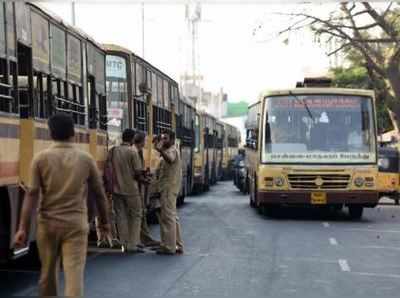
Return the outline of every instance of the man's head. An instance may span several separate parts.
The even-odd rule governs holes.
[[[136,147],[138,150],[142,150],[144,148],[145,144],[145,134],[142,132],[136,132],[135,136],[134,137],[134,143]]]
[[[175,143],[175,133],[171,130],[167,130],[162,134],[161,138],[164,144],[164,147],[167,148],[168,148],[174,145]]]
[[[50,117],[48,121],[48,125],[50,132],[51,138],[56,141],[72,141],[74,136],[75,136],[74,126],[74,122],[71,116],[66,114],[60,113],[54,115]]]
[[[125,129],[122,134],[122,141],[125,143],[129,143],[127,144],[133,145],[134,142],[135,132],[133,129],[127,128],[129,129]]]

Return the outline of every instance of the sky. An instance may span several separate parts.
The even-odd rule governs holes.
[[[311,35],[305,31],[289,36],[289,44],[285,44],[282,38],[272,38],[274,34],[289,24],[290,20],[286,17],[271,15],[271,12],[284,12],[300,9],[304,6],[294,5],[265,5],[203,4],[202,9],[202,21],[199,26],[198,42],[199,46],[198,56],[200,73],[204,78],[202,85],[204,89],[215,92],[223,88],[231,102],[243,100],[250,102],[256,101],[259,93],[266,89],[277,89],[292,88],[308,74],[324,74],[329,65],[329,60],[325,53],[325,49],[315,43]],[[185,9],[183,5],[147,4],[144,7],[145,59],[178,81],[187,68],[187,54],[190,49],[185,18]],[[98,4],[78,3],[76,7],[76,25],[82,29],[100,43],[115,43],[128,48],[142,57],[142,6],[137,4]],[[71,23],[71,6],[67,3],[47,3],[41,4],[67,21]],[[312,10],[328,11],[326,3],[324,7],[317,5],[313,6]]]

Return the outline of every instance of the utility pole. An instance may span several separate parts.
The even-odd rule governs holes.
[[[145,16],[144,3],[143,1],[141,5],[142,19],[142,58],[145,58]]]
[[[71,3],[71,8],[72,24],[74,26],[76,26],[76,8],[75,10],[76,6],[75,8],[76,5],[75,0],[72,0]]]

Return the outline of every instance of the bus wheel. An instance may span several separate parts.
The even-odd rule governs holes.
[[[354,219],[361,219],[363,214],[363,206],[353,205],[354,206],[349,206],[349,213],[351,218]]]
[[[251,185],[249,188],[249,202],[251,207],[253,208],[257,207],[256,200],[256,188],[254,184],[253,188]]]

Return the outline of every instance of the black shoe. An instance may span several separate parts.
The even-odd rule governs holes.
[[[135,248],[137,249],[127,249],[125,252],[125,253],[130,254],[136,254],[145,253],[145,250],[144,250],[140,248]]]
[[[161,255],[175,255],[175,252],[169,251],[163,248],[158,248],[160,249],[156,250],[156,254]]]
[[[161,243],[160,241],[152,241],[147,243],[146,242],[145,247],[151,248],[150,249],[155,247],[159,248],[157,247],[160,247]]]

